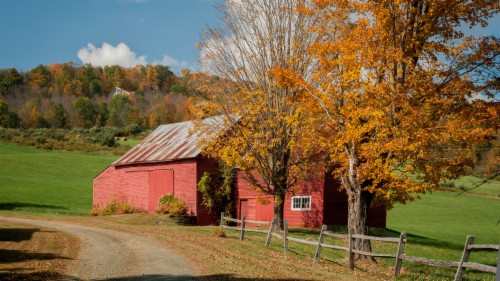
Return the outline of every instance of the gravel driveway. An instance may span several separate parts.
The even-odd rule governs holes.
[[[65,280],[134,280],[138,281],[157,280],[197,280],[194,274],[194,269],[184,260],[159,244],[150,240],[127,233],[116,231],[63,222],[47,221],[7,217],[0,216],[0,220],[34,225],[52,228],[74,235],[81,240],[81,250],[77,259],[64,275],[70,276]]]

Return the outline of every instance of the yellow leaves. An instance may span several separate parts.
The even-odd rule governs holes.
[[[275,66],[268,71],[269,76],[274,78],[278,87],[288,88],[292,91],[297,91],[302,88],[306,88],[308,85],[302,78],[301,74],[289,69],[285,69],[277,66]]]
[[[299,4],[298,4],[296,8],[298,13],[307,16],[312,16],[314,15],[314,11],[303,4],[301,3]]]

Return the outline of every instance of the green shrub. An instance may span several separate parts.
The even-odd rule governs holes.
[[[217,222],[220,218],[220,213],[230,214],[232,213],[234,197],[234,189],[236,174],[236,170],[232,167],[227,167],[220,163],[220,169],[213,173],[205,172],[201,178],[197,185],[198,189],[203,197],[202,203],[215,220]]]
[[[101,209],[97,204],[93,206],[92,210],[90,210],[88,214],[91,216],[98,216],[117,215],[124,214],[139,213],[143,213],[147,212],[144,209],[136,207],[127,202],[123,202],[115,200],[113,200]]]
[[[40,144],[45,144],[47,141],[45,137],[41,136],[37,136],[36,138],[36,142]]]
[[[158,204],[157,213],[170,214],[176,216],[187,215],[188,212],[188,208],[185,202],[181,199],[169,194],[170,195],[165,195],[160,198]]]
[[[116,134],[114,130],[108,129],[91,129],[85,137],[85,140],[91,143],[96,144],[100,144],[101,146],[105,146],[112,147],[116,145],[115,138]]]
[[[10,130],[4,128],[0,128],[0,140],[9,141],[13,138],[11,134],[12,133],[9,133]]]
[[[456,187],[454,182],[453,182],[449,181],[451,182],[446,182],[440,183],[441,188],[442,187],[449,188],[454,188]]]

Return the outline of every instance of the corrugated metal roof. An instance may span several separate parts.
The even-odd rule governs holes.
[[[123,165],[139,163],[143,163],[160,162],[197,157],[201,152],[200,137],[208,137],[207,134],[203,134],[198,131],[193,132],[194,124],[191,120],[185,122],[175,123],[160,126],[144,139],[111,165]],[[202,123],[210,124],[212,129],[220,132],[223,127],[224,120],[221,116],[204,119]]]

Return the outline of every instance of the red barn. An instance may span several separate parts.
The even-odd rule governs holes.
[[[113,163],[93,180],[93,203],[102,207],[113,200],[125,201],[151,212],[155,211],[159,199],[162,195],[169,194],[182,198],[188,205],[190,215],[196,216],[198,225],[205,225],[213,223],[212,218],[202,204],[202,198],[201,193],[197,191],[197,184],[205,171],[213,171],[217,169],[216,162],[201,156],[200,135],[192,131],[194,126],[191,121],[160,126],[141,142]],[[347,198],[345,193],[338,191],[338,183],[329,176],[322,174],[314,179],[310,179],[294,189],[294,194],[286,197],[285,204],[284,219],[289,221],[289,226],[297,226],[314,227],[322,224],[337,225],[347,225]],[[260,194],[253,190],[242,177],[238,176],[235,192],[236,210],[235,216],[241,218],[244,214],[247,219],[271,221],[273,215],[273,197]],[[386,217],[386,208],[371,208],[369,212],[369,226],[385,227]],[[206,122],[212,122],[216,119],[206,119]]]
[[[201,153],[198,134],[191,132],[194,126],[192,122],[183,122],[160,126],[141,142],[134,147],[113,163],[93,180],[93,204],[103,206],[113,200],[125,201],[150,212],[155,212],[160,196],[170,194],[183,199],[189,208],[189,214],[197,217],[198,224],[205,225],[214,222],[203,206],[201,195],[197,190],[197,183],[205,171],[213,171],[216,167],[215,162],[200,156]]]

